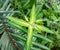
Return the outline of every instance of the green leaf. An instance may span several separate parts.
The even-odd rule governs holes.
[[[26,28],[22,27],[23,26],[18,25],[15,23],[11,21],[8,21],[8,23],[13,29],[13,27],[22,31],[26,33],[27,33],[27,32]]]
[[[36,18],[35,9],[35,5],[33,5],[30,15],[30,24],[33,24],[35,22]]]
[[[38,34],[34,34],[34,36],[41,39],[49,42],[54,42],[48,38],[43,36],[43,35]]]
[[[30,25],[25,21],[21,19],[14,17],[8,16],[5,18],[7,18],[11,21],[19,25],[27,27]]]
[[[35,30],[36,28],[39,32],[41,30],[42,31],[53,34],[53,31],[46,27],[41,25],[36,25]]]
[[[27,16],[25,14],[24,16],[25,20],[28,22],[29,21]]]
[[[39,5],[41,6],[37,6],[36,11],[36,16],[37,18],[40,13],[42,9],[43,5]]]
[[[29,4],[31,0],[29,0],[23,5],[23,9],[24,7],[25,9],[29,7],[31,5]]]
[[[35,45],[46,50],[49,50],[49,48],[43,45],[38,43],[39,42],[33,42],[33,45]]]

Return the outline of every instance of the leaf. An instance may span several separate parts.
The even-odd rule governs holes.
[[[34,23],[36,19],[35,10],[35,5],[33,5],[30,15],[30,24],[33,24]]]
[[[28,22],[29,21],[27,16],[25,14],[24,16],[25,20]]]
[[[11,21],[8,21],[8,23],[13,29],[13,27],[22,31],[26,33],[27,33],[27,32],[26,28],[22,27],[23,26],[18,25],[15,23]]]
[[[24,41],[26,41],[26,39],[21,36],[17,34],[11,33],[11,35],[15,37]]]
[[[2,5],[2,10],[5,10],[9,2],[9,0],[6,0],[3,6]]]
[[[32,7],[32,5],[37,1],[35,0],[27,0],[27,1],[23,6],[24,9],[28,9],[28,8]]]
[[[43,35],[38,34],[34,34],[35,37],[40,38],[43,40],[50,42],[54,42],[48,38],[43,36]]]
[[[0,41],[1,46],[1,50],[14,50],[14,48],[10,42],[8,37],[7,37],[6,33],[4,33],[1,38]],[[10,47],[9,48],[9,46],[10,46]]]
[[[53,31],[46,27],[41,25],[36,25],[36,26],[35,30],[36,28],[39,32],[41,30],[42,31],[53,34]]]
[[[42,9],[43,5],[40,5],[40,6],[36,8],[36,16],[37,18],[40,13]]]
[[[29,7],[31,5],[29,4],[31,0],[29,0],[23,5],[23,9],[24,7],[25,9]]]
[[[6,18],[15,23],[22,26],[28,27],[29,25],[27,22],[21,19],[15,17],[7,16]]]
[[[52,13],[50,17],[51,17],[51,19],[55,20],[53,21],[58,21],[57,17]]]
[[[40,19],[39,19],[35,21],[37,22],[36,23],[40,24],[43,23],[44,20]]]
[[[49,50],[49,48],[43,45],[38,43],[39,42],[33,42],[33,45],[35,45],[46,50]]]

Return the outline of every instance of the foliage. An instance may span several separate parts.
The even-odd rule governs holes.
[[[58,0],[4,0],[6,1],[1,0],[0,3],[1,1],[0,5],[1,9],[0,7],[0,50],[59,50],[60,48],[60,11],[59,13],[60,7],[60,3],[59,5],[60,1]]]

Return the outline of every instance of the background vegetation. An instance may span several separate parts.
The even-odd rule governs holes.
[[[60,50],[60,0],[0,0],[0,50]]]

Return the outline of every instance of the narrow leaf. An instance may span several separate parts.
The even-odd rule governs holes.
[[[48,33],[52,33],[53,35],[53,31],[52,31],[48,28],[44,26],[40,25],[36,25],[36,26],[35,30],[36,29],[39,31],[40,30]]]
[[[25,21],[21,19],[19,19],[15,17],[8,16],[5,18],[7,18],[11,21],[19,25],[27,27],[30,25]]]

